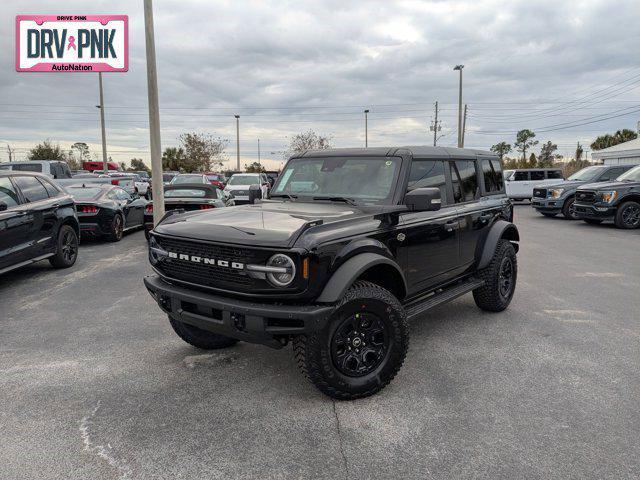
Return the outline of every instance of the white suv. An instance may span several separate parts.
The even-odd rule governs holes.
[[[557,184],[564,181],[561,169],[517,169],[515,170],[505,170],[505,183],[506,193],[509,198],[516,200],[531,199],[533,196],[533,187]]]

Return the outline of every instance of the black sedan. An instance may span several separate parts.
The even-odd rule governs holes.
[[[233,195],[231,195],[211,184],[183,184],[179,183],[164,186],[165,208],[166,212],[173,210],[182,210],[187,211],[226,207],[234,205]],[[145,236],[148,237],[148,233],[153,227],[153,203],[150,202],[146,205],[144,218],[145,230]]]
[[[143,227],[144,223],[144,212],[148,202],[144,199],[130,194],[120,187],[106,184],[88,184],[69,186],[67,190],[75,200],[81,233],[89,236],[104,237],[111,241],[117,241],[121,240],[125,231]]]

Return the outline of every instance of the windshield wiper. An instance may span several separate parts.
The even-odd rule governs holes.
[[[282,193],[280,194],[272,194],[268,197],[271,198],[286,198],[290,200],[293,200],[298,198],[298,196],[294,194],[290,194]]]
[[[318,197],[313,197],[313,200],[325,200],[339,202],[343,202],[353,206],[359,206],[353,198],[338,196],[334,196],[326,197],[316,196]]]

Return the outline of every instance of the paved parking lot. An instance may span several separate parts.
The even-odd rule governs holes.
[[[393,383],[378,396],[354,402],[335,402],[323,396],[298,373],[289,348],[278,351],[246,344],[213,353],[201,352],[180,341],[141,284],[148,271],[143,233],[133,233],[117,244],[90,241],[82,245],[78,262],[72,270],[55,271],[45,262],[0,277],[0,477],[13,479],[62,478],[120,479],[157,478],[484,478],[488,479],[549,478],[640,478],[640,233],[540,217],[527,205],[516,206],[516,220],[522,237],[518,286],[512,307],[498,315],[477,310],[470,295],[435,310],[411,327],[411,346],[405,365]]]

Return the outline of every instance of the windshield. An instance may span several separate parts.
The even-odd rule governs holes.
[[[229,180],[227,185],[252,185],[261,184],[259,175],[255,174],[251,174],[249,175],[233,175]]]
[[[177,174],[166,173],[162,175],[163,182],[168,182],[172,180],[176,175]]]
[[[626,172],[618,177],[617,178],[616,180],[619,181],[633,182],[640,181],[640,166],[637,166]]]
[[[102,188],[69,188],[68,191],[73,197],[76,200],[84,201],[97,199],[102,193]]]
[[[214,174],[210,174],[206,176],[209,181],[223,181],[222,177],[220,175]]]
[[[172,184],[189,183],[203,183],[203,179],[201,175],[176,175],[171,182]]]
[[[380,203],[391,198],[393,191],[394,181],[397,177],[401,159],[394,157],[354,157],[350,158],[340,157],[329,158],[300,158],[291,160],[280,175],[273,190],[273,195],[309,196],[314,198],[321,197],[343,197],[359,200],[363,203]]]
[[[170,190],[165,190],[165,198],[174,198],[178,197],[195,198],[204,198],[206,194],[205,190],[195,189],[174,189]]]
[[[591,166],[592,167],[587,167],[578,171],[570,176],[567,180],[572,181],[587,181],[591,180],[596,177],[598,173],[602,170],[601,167]]]

